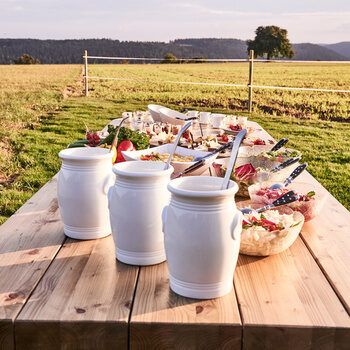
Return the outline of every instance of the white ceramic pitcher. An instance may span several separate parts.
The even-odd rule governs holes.
[[[170,176],[174,170],[172,166],[165,170],[165,163],[161,162],[143,161],[130,161],[117,164],[112,168],[116,176],[115,185],[108,191],[110,216],[113,237],[116,248],[116,255],[117,259],[125,263],[133,265],[149,265],[161,263],[166,260],[162,227],[161,215],[164,208],[169,203],[170,195],[167,189],[167,185],[170,180]]]
[[[76,239],[94,239],[104,237],[110,234],[111,230],[108,212],[108,203],[107,192],[109,188],[114,182],[115,176],[112,171],[112,158],[114,153],[105,148],[79,147],[66,149],[59,152],[59,156],[62,160],[62,165],[58,175],[58,201],[64,227],[64,231],[67,236]]]
[[[233,286],[233,276],[238,256],[242,226],[242,215],[235,205],[234,196],[238,189],[237,184],[231,181],[228,189],[221,191],[222,178],[199,176],[179,178],[171,181],[168,186],[171,196],[170,204],[164,210],[162,215],[163,221],[164,240],[170,276],[170,287],[174,292],[187,297],[203,299],[220,297],[230,292]]]

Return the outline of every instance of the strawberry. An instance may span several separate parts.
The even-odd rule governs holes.
[[[228,136],[224,134],[220,135],[220,136],[224,142],[228,142]]]
[[[233,124],[229,125],[229,128],[234,131],[241,131],[242,129],[243,128],[239,125],[231,125]]]

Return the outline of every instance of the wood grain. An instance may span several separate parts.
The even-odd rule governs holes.
[[[350,212],[338,201],[310,174],[305,170],[296,181],[308,183],[312,186],[316,187],[318,191],[327,194],[327,200],[322,210],[317,217],[309,222],[304,224],[301,235],[306,245],[325,275],[350,315],[350,218]],[[272,138],[264,129],[263,131],[266,137]],[[258,124],[254,123],[252,125],[258,126]]]
[[[127,348],[128,328],[128,319],[139,268],[121,264],[115,259],[114,246],[112,235],[102,239],[87,241],[77,241],[68,239],[21,312],[15,322],[16,334],[16,349],[92,349]]]
[[[289,250],[275,256],[264,258],[240,256],[234,278],[235,288],[241,311],[240,317],[235,291],[219,299],[201,301],[178,296],[169,289],[168,270],[166,263],[148,267],[131,267],[115,261],[114,246],[111,236],[99,240],[85,241],[66,240],[64,235],[56,198],[56,179],[55,177],[0,227],[0,349],[44,349],[93,349],[128,348],[128,333],[131,349],[258,349],[348,349],[350,342],[350,319],[348,314],[350,302],[350,214],[331,194],[322,212],[317,218],[304,225],[301,235]],[[305,172],[298,178],[304,182],[309,182],[325,191],[311,175]]]
[[[0,348],[10,349],[14,347],[13,321],[42,275],[65,240],[56,197],[57,187],[57,181],[54,177],[0,227],[0,342]]]
[[[243,325],[243,343],[245,349],[256,349],[257,345],[262,349],[281,349],[281,344],[295,348],[308,349],[337,348],[342,344],[350,344],[350,318],[331,287],[300,238],[299,237],[289,250],[274,256],[259,258],[241,255],[238,261],[234,279],[237,295],[241,310]]]
[[[239,312],[236,301],[235,295],[233,291],[229,294],[221,298],[210,300],[196,300],[179,296],[171,291],[169,287],[168,268],[166,263],[148,267],[141,267],[130,323],[130,349],[241,349],[241,325]]]
[[[307,246],[324,273],[331,284],[350,315],[350,220],[350,212],[319,184],[310,174],[306,173],[301,175],[301,180],[311,183],[319,189],[319,192],[323,192],[327,193],[326,203],[318,216],[309,222],[304,224],[301,235]]]

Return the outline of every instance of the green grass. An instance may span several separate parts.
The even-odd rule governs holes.
[[[228,108],[238,111],[246,110],[248,97],[247,88],[226,87],[199,85],[183,85],[167,83],[156,83],[160,81],[174,81],[210,83],[248,84],[248,63],[225,63],[223,64],[145,65],[89,65],[89,76],[112,77],[126,79],[130,78],[151,81],[149,82],[137,82],[104,80],[91,84],[94,89],[93,96],[110,99],[118,98],[127,100],[131,98],[142,102],[155,101],[162,103],[169,103],[173,105],[212,108]],[[254,91],[254,109],[259,112],[280,116],[294,116],[300,118],[332,120],[350,120],[350,93],[311,92],[267,89],[256,89]],[[254,63],[254,85],[346,90],[350,90],[350,64],[325,64],[321,63],[313,64],[285,63]]]
[[[49,120],[55,118],[60,109],[60,104],[63,99],[63,91],[67,85],[72,85],[79,77],[81,66],[50,66],[36,65],[34,66],[0,66],[0,224],[4,221],[40,188],[55,172],[58,166],[57,155],[52,152],[56,145],[57,139],[54,131],[48,131],[43,128]],[[59,147],[63,147],[62,141]]]
[[[160,102],[170,107],[179,109],[183,106],[192,107],[201,110],[223,111],[232,114],[232,106],[221,104],[227,98],[229,92],[219,89],[212,95],[209,89],[197,86],[189,88],[176,85],[146,87],[144,83],[91,82],[91,97],[70,97],[64,100],[62,92],[67,84],[80,90],[81,86],[73,83],[79,79],[81,66],[61,66],[32,66],[28,67],[0,66],[0,107],[1,111],[0,128],[1,141],[0,146],[0,184],[0,223],[4,222],[13,213],[59,170],[60,166],[58,152],[71,142],[83,137],[85,129],[83,119],[92,130],[101,130],[110,120],[120,116],[123,111],[145,110],[150,102]],[[299,149],[303,152],[303,159],[309,163],[308,169],[334,196],[350,210],[350,199],[348,192],[350,185],[350,123],[346,123],[317,120],[315,115],[310,119],[299,119],[288,116],[276,116],[264,114],[258,111],[251,115],[250,119],[259,122],[274,138],[289,137],[291,147]],[[199,74],[201,65],[191,65],[178,67],[190,73]],[[202,106],[193,98],[207,96],[210,100],[209,106]],[[150,67],[141,65],[131,69],[140,70],[138,74],[144,74]],[[162,66],[162,70],[177,69],[169,66]],[[109,66],[101,69],[112,70],[116,66]],[[130,69],[121,65],[121,69]]]

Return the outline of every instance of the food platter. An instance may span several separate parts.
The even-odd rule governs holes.
[[[171,144],[167,144],[159,146],[144,150],[134,151],[121,151],[126,161],[135,161],[140,160],[141,156],[144,155],[157,154],[155,153],[164,154],[164,153],[168,154],[171,152],[173,145]],[[210,154],[210,152],[199,151],[186,148],[182,147],[176,147],[176,153],[182,156],[191,156],[194,158],[198,156],[206,156]],[[191,165],[194,161],[172,161],[171,164],[174,168],[174,173],[178,173],[182,171]],[[205,165],[197,170],[193,171],[190,175],[200,175],[206,171],[210,166],[212,162],[217,158],[217,153],[207,159]]]

